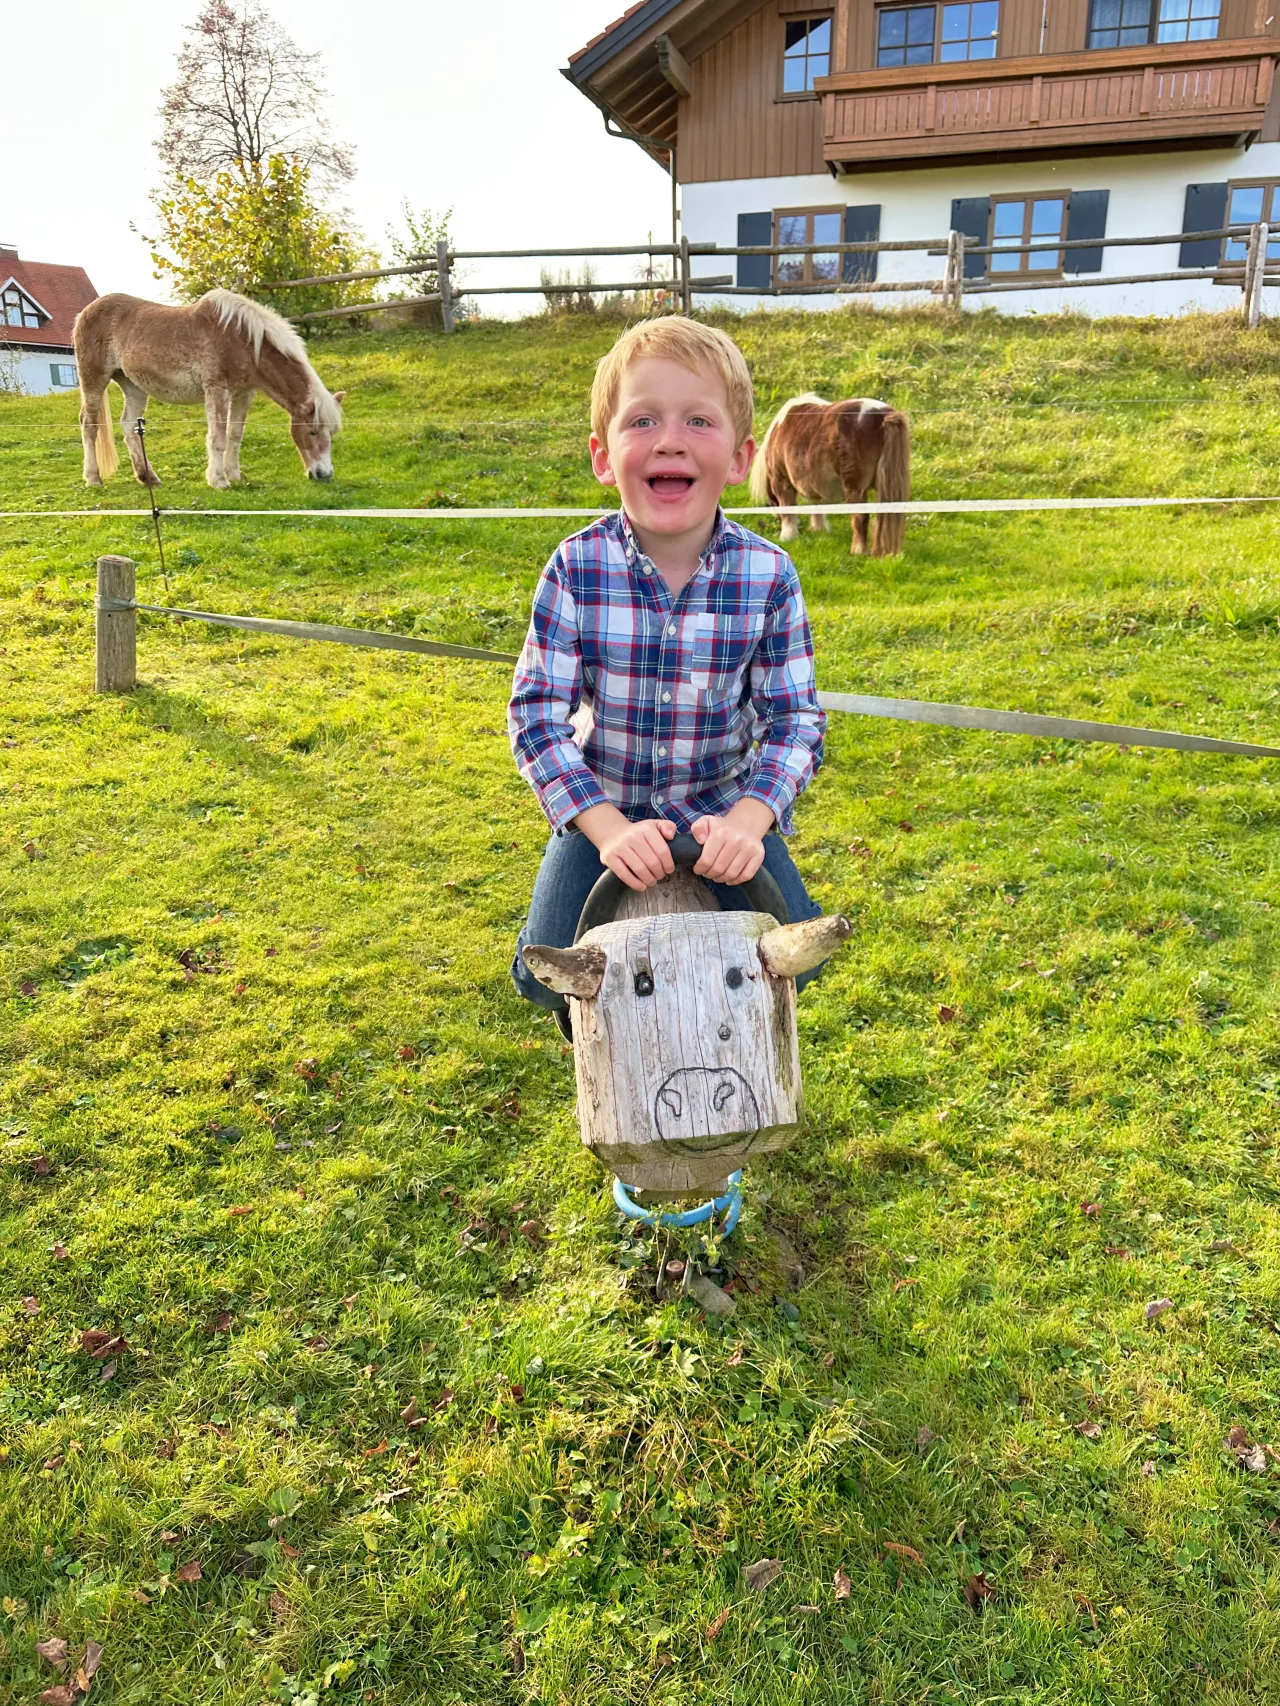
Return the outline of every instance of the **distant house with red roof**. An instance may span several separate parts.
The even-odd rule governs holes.
[[[76,315],[99,294],[81,267],[24,261],[15,247],[0,243],[0,371],[27,394],[45,394],[78,388],[72,336]]]

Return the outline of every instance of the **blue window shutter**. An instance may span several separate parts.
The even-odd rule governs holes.
[[[1189,184],[1186,189],[1182,231],[1197,231],[1221,229],[1226,225],[1228,184],[1222,183]],[[1222,251],[1222,240],[1217,238],[1180,244],[1179,267],[1206,267],[1218,265]]]
[[[881,207],[878,203],[858,206],[846,206],[842,239],[846,242],[875,241],[879,239]],[[843,255],[842,278],[847,282],[869,282],[877,280],[879,254],[871,251]]]
[[[52,383],[56,386],[62,385],[60,364],[50,364],[50,370]]]
[[[986,197],[954,198],[951,205],[951,229],[959,231],[966,237],[975,239],[979,245],[986,246],[990,212],[990,198]],[[964,265],[964,278],[983,278],[987,271],[987,260],[986,256],[966,254]]]
[[[743,246],[767,246],[773,243],[773,213],[767,212],[739,214],[737,224],[737,243]],[[772,258],[768,256],[738,256],[737,261],[737,284],[740,288],[766,290],[771,288],[773,280]]]
[[[1066,236],[1069,241],[1105,236],[1109,196],[1109,190],[1072,191],[1069,207]],[[1103,249],[1099,248],[1068,250],[1063,251],[1063,270],[1065,274],[1099,273],[1102,269]]]

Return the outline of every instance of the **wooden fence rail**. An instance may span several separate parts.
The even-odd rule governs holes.
[[[386,309],[440,303],[443,330],[454,331],[458,296],[542,294],[550,298],[559,290],[585,296],[649,291],[676,298],[682,313],[691,313],[693,295],[770,296],[930,294],[957,310],[966,296],[1050,289],[1060,290],[1208,280],[1241,289],[1243,318],[1251,329],[1260,324],[1263,286],[1280,283],[1280,270],[1268,255],[1269,226],[1258,224],[1200,231],[1097,238],[1042,240],[1011,245],[981,244],[953,229],[943,238],[880,240],[780,245],[655,244],[569,248],[457,251],[440,241],[434,258],[420,257],[400,267],[284,281],[262,286],[267,291],[435,272],[437,291],[396,301],[353,304],[292,316],[300,323],[358,315]],[[1061,255],[1073,251],[1212,242],[1230,239],[1246,245],[1243,259],[1143,274],[1024,272],[1004,277],[985,268],[981,277],[965,277],[971,258]],[[942,277],[914,280],[847,278],[746,286],[737,283],[732,273],[692,277],[692,257],[796,259],[814,255],[845,257],[911,252],[944,258]],[[457,262],[482,259],[591,258],[626,256],[662,257],[674,260],[673,277],[609,282],[563,280],[558,284],[463,285],[456,277]]]

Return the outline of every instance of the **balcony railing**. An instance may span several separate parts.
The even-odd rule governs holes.
[[[829,163],[850,168],[875,162],[1082,147],[1138,146],[1163,139],[1256,138],[1272,88],[1275,60],[1258,37],[1226,41],[1167,44],[1015,59],[930,65],[836,74],[816,81],[823,102],[824,156]]]

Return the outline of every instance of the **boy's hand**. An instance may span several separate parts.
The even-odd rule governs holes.
[[[601,805],[582,812],[576,820],[578,827],[596,847],[604,864],[628,886],[637,891],[647,890],[675,870],[667,844],[676,833],[675,824],[660,819],[631,822],[612,805]]]
[[[696,875],[729,885],[736,885],[751,880],[764,861],[763,837],[774,822],[772,813],[758,801],[740,800],[722,819],[707,815],[695,821],[691,829],[694,838],[702,844],[703,852],[694,869]]]

